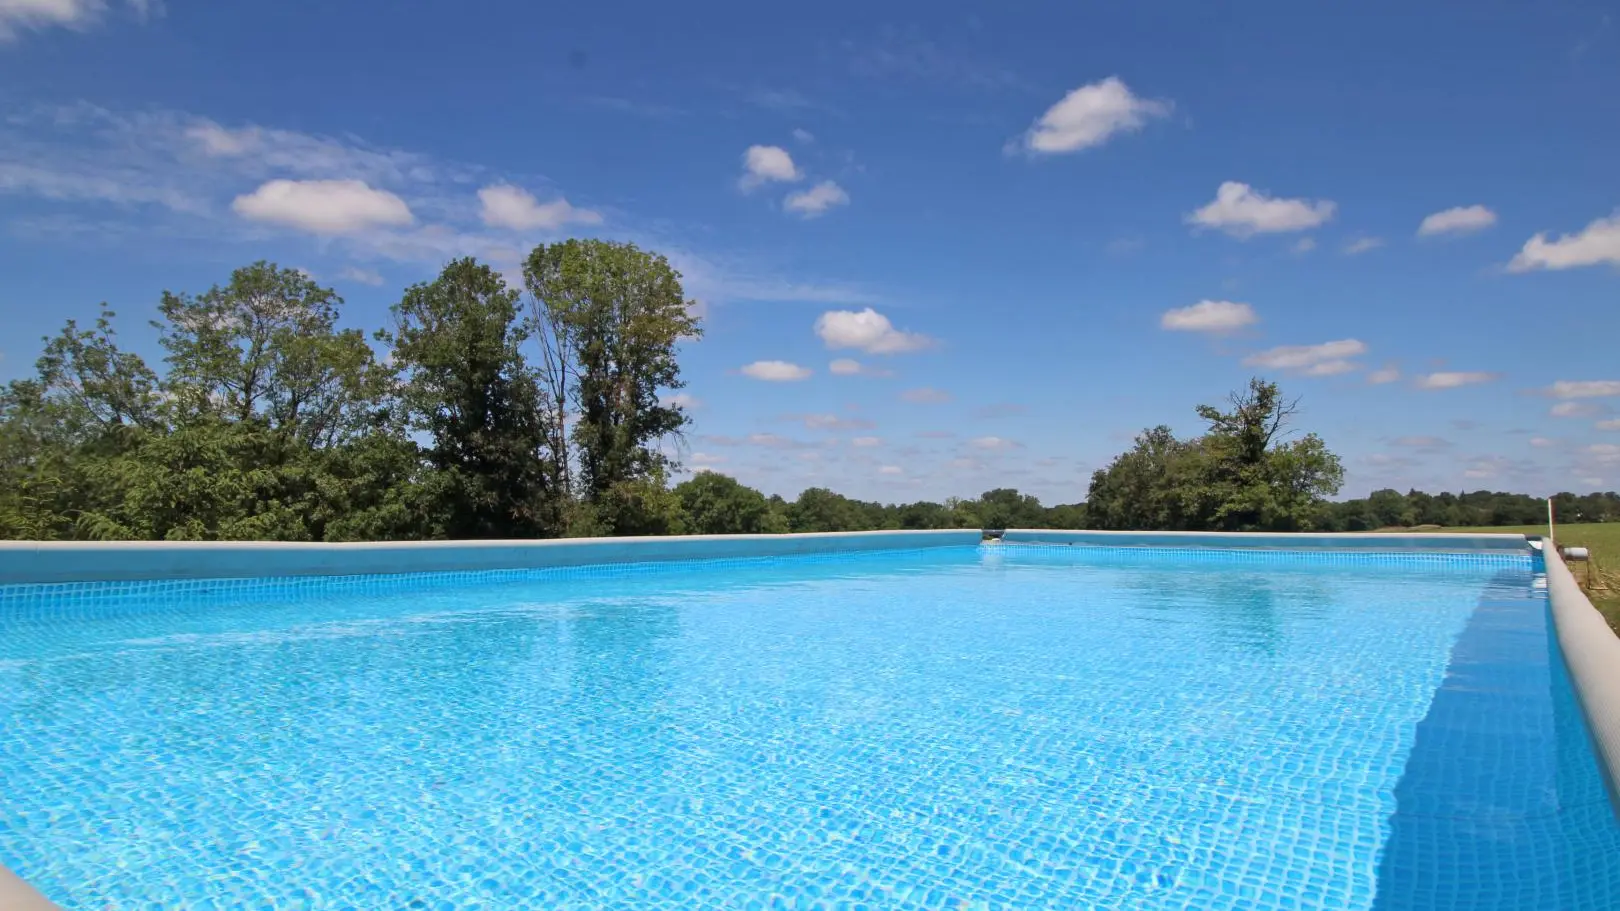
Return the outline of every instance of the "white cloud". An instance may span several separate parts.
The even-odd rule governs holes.
[[[1076,88],[1047,110],[1022,137],[1020,146],[1030,154],[1053,154],[1074,152],[1102,145],[1118,133],[1139,131],[1149,120],[1167,116],[1171,110],[1170,103],[1138,97],[1116,76]]]
[[[1417,232],[1418,236],[1431,236],[1443,234],[1460,234],[1478,231],[1494,225],[1498,216],[1490,209],[1482,205],[1472,205],[1464,207],[1455,207],[1430,214],[1423,219]]]
[[[1572,401],[1556,403],[1550,408],[1549,413],[1552,417],[1567,418],[1593,417],[1604,412],[1597,404]]]
[[[801,420],[806,428],[812,430],[861,430],[870,429],[874,426],[871,421],[859,418],[848,418],[833,414],[811,414],[803,416]]]
[[[1350,242],[1344,248],[1345,255],[1357,255],[1383,246],[1385,242],[1381,238],[1373,237],[1361,237]]]
[[[1620,430],[1620,419],[1606,419],[1595,423],[1595,428],[1600,430],[1611,431]]]
[[[882,442],[881,438],[873,436],[854,437],[850,442],[853,447],[860,448],[873,448],[881,446]]]
[[[1304,368],[1304,374],[1308,376],[1329,376],[1340,375],[1358,370],[1362,366],[1354,362],[1342,359],[1334,359],[1316,363]]]
[[[534,196],[521,188],[506,183],[482,188],[477,194],[481,204],[481,220],[488,226],[522,231],[538,229],[552,230],[567,224],[600,224],[603,216],[593,210],[576,208],[563,197],[541,204]]]
[[[1584,398],[1620,396],[1620,380],[1598,380],[1578,381],[1558,380],[1547,390],[1548,394],[1558,398]]]
[[[746,192],[770,182],[792,182],[800,180],[803,176],[786,150],[776,146],[753,145],[749,147],[743,155],[744,174],[739,180],[739,187]]]
[[[996,436],[983,436],[971,439],[970,444],[973,448],[989,451],[1004,451],[1019,448],[1019,444],[1011,440]]]
[[[660,395],[660,400],[663,404],[680,408],[686,411],[692,411],[700,409],[703,405],[702,400],[690,394],[683,392],[679,392],[667,395]]]
[[[1258,318],[1250,304],[1218,300],[1203,300],[1190,306],[1170,310],[1161,315],[1160,326],[1169,330],[1219,333],[1230,331],[1257,323]]]
[[[1418,388],[1432,390],[1449,389],[1488,382],[1497,379],[1498,375],[1490,372],[1472,371],[1442,371],[1419,376],[1414,379]]]
[[[1244,365],[1270,369],[1293,370],[1309,370],[1324,364],[1335,364],[1366,353],[1367,346],[1357,339],[1345,339],[1313,345],[1295,346],[1280,346],[1248,356],[1243,361]]]
[[[384,278],[376,271],[355,266],[347,266],[339,274],[339,279],[374,286],[384,285]]]
[[[891,354],[915,351],[933,345],[933,340],[924,335],[897,330],[887,318],[870,307],[860,311],[829,311],[822,314],[814,324],[814,331],[829,349],[854,349],[870,354]]]
[[[930,387],[921,387],[903,391],[900,396],[903,401],[922,404],[935,404],[948,402],[952,399],[948,392]]]
[[[1314,250],[1317,245],[1317,241],[1313,238],[1309,237],[1305,237],[1298,240],[1291,248],[1292,252],[1296,254],[1303,254]]]
[[[1399,380],[1401,375],[1399,368],[1392,363],[1367,375],[1367,382],[1374,385],[1391,383]]]
[[[901,475],[905,472],[901,467],[892,465],[884,465],[879,468],[879,473],[885,475]]]
[[[236,197],[232,209],[244,218],[287,226],[323,235],[347,234],[379,226],[409,225],[415,220],[407,204],[393,193],[373,188],[360,180],[314,180],[298,181],[278,179],[266,182],[252,193]]]
[[[1286,199],[1272,198],[1244,183],[1227,180],[1219,186],[1215,200],[1185,217],[1187,222],[1198,227],[1219,229],[1234,237],[1245,238],[1262,233],[1292,232],[1312,229],[1329,221],[1336,210],[1336,203],[1324,200]]]
[[[157,204],[179,213],[204,214],[208,211],[208,203],[185,188],[147,181],[141,174],[115,170],[109,173],[79,173],[20,162],[0,161],[0,192],[27,194],[60,201],[102,201],[122,205]]]
[[[1523,272],[1538,269],[1558,270],[1606,263],[1620,267],[1620,211],[1608,218],[1594,220],[1579,233],[1566,235],[1549,242],[1545,233],[1539,233],[1532,237],[1508,265],[1508,271]]]
[[[815,139],[814,135],[807,130],[800,128],[795,128],[791,134],[796,141],[806,144],[813,143]]]
[[[1530,446],[1538,448],[1551,448],[1556,446],[1557,442],[1551,438],[1539,437],[1533,437],[1528,441]]]
[[[693,468],[722,464],[728,461],[727,457],[721,454],[712,454],[700,452],[693,452],[687,460],[687,464]]]
[[[849,204],[849,196],[838,184],[830,180],[825,180],[808,189],[791,194],[785,199],[784,205],[787,210],[807,218],[819,217],[832,207]]]
[[[788,362],[777,360],[765,360],[753,362],[741,368],[743,374],[755,379],[774,382],[798,381],[806,379],[812,375],[812,371],[807,368]]]
[[[105,0],[0,0],[0,43],[12,40],[24,29],[37,30],[52,27],[63,27],[76,30],[82,30],[98,22],[107,5]],[[139,18],[144,19],[162,9],[154,0],[127,0],[127,4]]]
[[[887,377],[893,375],[892,371],[871,366],[849,358],[840,358],[829,362],[829,372],[835,375],[848,376]]]

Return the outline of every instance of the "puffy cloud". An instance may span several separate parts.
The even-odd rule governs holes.
[[[806,379],[812,375],[812,370],[792,363],[779,360],[763,360],[751,363],[741,368],[743,374],[755,379],[774,382],[797,381]]]
[[[384,278],[376,271],[355,266],[348,266],[341,271],[338,276],[340,280],[345,280],[373,286],[379,286],[384,284]]]
[[[1482,205],[1472,205],[1464,207],[1455,207],[1430,214],[1423,219],[1417,232],[1418,236],[1431,236],[1445,234],[1461,234],[1482,230],[1495,224],[1498,216],[1490,209]]]
[[[593,210],[577,208],[562,197],[542,204],[531,194],[519,187],[507,184],[484,186],[477,194],[481,204],[481,220],[488,226],[522,231],[538,229],[551,230],[567,224],[600,224],[603,216]]]
[[[1365,353],[1368,347],[1362,342],[1354,339],[1345,339],[1313,345],[1295,346],[1280,346],[1248,356],[1243,361],[1244,365],[1271,369],[1310,371],[1325,364],[1338,364]],[[1338,369],[1329,367],[1327,373],[1344,372]]]
[[[1488,382],[1498,378],[1498,374],[1490,372],[1472,371],[1442,371],[1419,376],[1414,380],[1418,388],[1432,390],[1449,389]]]
[[[1577,381],[1559,380],[1546,390],[1549,395],[1559,398],[1586,398],[1620,396],[1620,380],[1597,380]]]
[[[667,406],[677,407],[686,411],[694,411],[700,409],[703,404],[699,398],[684,392],[677,392],[666,396],[660,395],[660,402]]]
[[[1347,255],[1357,255],[1383,246],[1385,242],[1381,238],[1373,237],[1361,237],[1352,241],[1345,246],[1343,252]]]
[[[810,132],[802,128],[795,128],[791,134],[797,142],[806,144],[813,143],[815,139],[814,135]]]
[[[893,476],[905,474],[901,467],[892,465],[884,465],[879,468],[879,474]]]
[[[785,199],[784,205],[787,210],[806,218],[817,218],[833,207],[849,204],[849,196],[835,181],[827,180],[819,183],[809,189],[791,194]]]
[[[1607,419],[1596,422],[1595,428],[1600,430],[1611,431],[1620,430],[1620,419]]]
[[[850,442],[853,447],[860,448],[875,448],[881,446],[882,442],[881,438],[873,436],[864,436],[852,438]]]
[[[1549,241],[1545,233],[1538,233],[1530,239],[1508,265],[1508,271],[1523,272],[1539,269],[1558,270],[1606,263],[1620,267],[1620,211],[1608,218],[1594,220],[1577,234],[1566,234],[1556,240]]]
[[[1401,372],[1396,365],[1390,364],[1367,375],[1367,383],[1376,385],[1392,383],[1400,380]]]
[[[1203,300],[1195,304],[1165,312],[1160,319],[1161,327],[1168,330],[1218,333],[1230,331],[1254,324],[1259,320],[1250,304],[1218,300]]]
[[[1172,109],[1169,103],[1136,96],[1118,76],[1075,88],[1037,119],[1022,138],[1021,147],[1030,154],[1054,154],[1074,152],[1102,145],[1118,133],[1138,131],[1150,120],[1167,116]]]
[[[890,354],[914,351],[931,346],[934,340],[924,335],[897,330],[887,318],[870,307],[859,311],[829,311],[822,314],[814,325],[815,333],[829,349],[854,349],[870,354]],[[842,369],[834,368],[835,374],[849,369],[847,363]],[[859,364],[849,373],[859,373]]]
[[[776,146],[753,145],[749,147],[743,155],[744,174],[739,180],[739,187],[746,192],[770,182],[792,182],[800,180],[803,176],[786,150]]]
[[[900,396],[903,401],[922,404],[935,404],[949,402],[951,398],[950,394],[942,390],[929,387],[921,387],[903,391]]]
[[[233,210],[244,218],[281,225],[323,235],[349,234],[375,227],[408,225],[414,221],[411,211],[404,201],[391,192],[373,188],[359,180],[295,180],[278,179],[266,182],[252,193],[236,197],[232,205]]]
[[[1232,236],[1243,238],[1262,233],[1292,232],[1312,229],[1329,221],[1337,209],[1333,201],[1273,198],[1245,183],[1226,180],[1218,187],[1216,199],[1185,217],[1188,223],[1198,227],[1219,229]]]

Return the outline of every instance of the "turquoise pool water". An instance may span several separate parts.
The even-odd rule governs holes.
[[[1620,907],[1620,835],[1550,632],[1541,578],[1527,558],[1231,557],[1010,546],[493,576],[474,586],[449,577],[287,585],[139,586],[94,590],[0,589],[0,860],[67,908],[480,909],[600,908],[1609,909]]]

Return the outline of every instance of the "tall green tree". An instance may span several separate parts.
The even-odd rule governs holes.
[[[502,538],[550,535],[560,532],[566,495],[546,470],[554,435],[548,422],[552,413],[521,349],[527,333],[518,318],[518,293],[507,288],[497,272],[469,257],[450,262],[435,281],[413,285],[393,308],[395,328],[378,336],[392,348],[393,363],[402,373],[401,399],[412,428],[432,438],[425,457],[435,471],[428,481],[437,506],[432,533],[453,538]]]
[[[257,420],[310,446],[325,446],[373,427],[371,412],[388,389],[388,372],[378,366],[362,331],[337,327],[342,299],[301,272],[262,261],[234,271],[229,282],[196,296],[165,292],[159,307],[163,320],[156,322],[170,367],[168,382],[175,398],[190,414],[216,414],[235,421]]]
[[[534,248],[523,269],[531,301],[530,330],[540,346],[539,371],[552,407],[551,474],[565,484],[576,484],[585,501],[598,509],[597,522],[617,532],[631,519],[618,515],[614,504],[631,502],[626,486],[662,477],[677,467],[659,444],[679,434],[689,421],[682,408],[660,394],[683,387],[676,350],[682,340],[696,338],[701,332],[676,272],[663,257],[630,244],[595,240],[572,240]],[[574,419],[571,436],[578,462],[577,475],[572,469],[570,450],[559,441],[562,414],[571,407]]]

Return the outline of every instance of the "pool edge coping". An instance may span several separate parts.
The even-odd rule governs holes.
[[[1608,793],[1611,810],[1620,818],[1620,639],[1580,587],[1555,546],[1542,547],[1550,608],[1556,637],[1592,741],[1592,748]]]
[[[52,902],[39,892],[0,863],[0,907],[10,911],[64,911],[61,907]]]
[[[747,557],[768,557],[977,545],[983,536],[978,529],[945,529],[775,534],[665,536],[505,540],[361,542],[166,542],[0,542],[0,586],[76,583],[374,575],[549,568]]]

